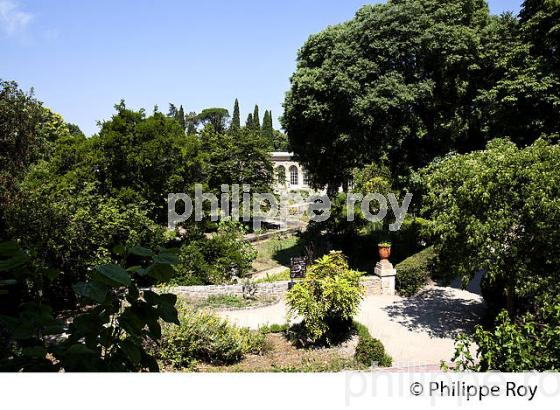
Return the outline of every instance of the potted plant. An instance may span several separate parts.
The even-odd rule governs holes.
[[[391,254],[391,243],[389,242],[382,242],[378,244],[378,250],[379,256],[381,260],[388,260]]]

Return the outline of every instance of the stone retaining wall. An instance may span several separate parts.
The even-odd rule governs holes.
[[[172,288],[170,291],[178,295],[187,297],[191,299],[205,299],[210,296],[215,295],[229,295],[243,297],[243,284],[237,284],[235,285],[219,285],[197,286],[180,286]],[[260,297],[281,297],[288,291],[288,281],[279,281],[281,282],[262,283],[256,284],[256,292],[255,296]],[[361,280],[366,289],[366,295],[377,295],[381,294],[381,282],[380,278],[374,276],[372,277],[366,277]]]

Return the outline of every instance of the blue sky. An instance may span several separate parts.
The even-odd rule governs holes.
[[[272,1],[240,0],[188,1],[108,0],[86,1],[64,0],[0,0],[0,79],[15,80],[24,88],[34,87],[37,97],[67,120],[78,124],[88,136],[98,131],[96,122],[111,117],[114,104],[124,97],[128,106],[150,110],[157,104],[166,113],[170,102],[182,104],[187,111],[199,111],[204,107],[220,106],[230,109],[236,96],[240,100],[242,121],[257,102],[261,110],[272,109],[276,127],[284,95],[289,86],[289,78],[294,70],[297,50],[311,34],[319,31],[326,26],[350,19],[358,8],[368,2],[363,0],[282,0]],[[518,11],[522,0],[489,0],[492,13],[500,13],[505,10]]]

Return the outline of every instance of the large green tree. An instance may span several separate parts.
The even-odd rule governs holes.
[[[434,236],[440,257],[441,271],[469,280],[482,268],[485,272],[485,280],[489,286],[495,289],[489,302],[499,304],[499,300],[503,300],[510,311],[530,309],[541,296],[547,293],[558,294],[560,276],[560,203],[559,199],[560,189],[560,145],[549,140],[538,140],[531,146],[521,149],[511,142],[498,139],[491,142],[485,150],[462,155],[453,155],[432,164],[423,171],[427,190],[424,199],[424,210],[433,222]]]
[[[481,92],[477,101],[483,114],[481,125],[490,138],[506,136],[522,145],[527,145],[542,135],[560,132],[560,73],[557,46],[559,41],[560,21],[560,8],[547,0],[533,0],[524,2],[518,21],[510,17],[501,28],[502,32],[510,31],[508,41],[494,42],[498,46],[485,52],[488,58],[497,63],[492,73],[494,85],[489,90]]]
[[[201,111],[198,116],[198,120],[203,124],[211,124],[214,128],[216,132],[221,133],[226,129],[227,122],[230,116],[228,110],[224,108],[208,108]]]
[[[5,234],[6,227],[4,219],[4,211],[17,200],[18,190],[18,184],[23,178],[31,165],[42,159],[47,159],[52,155],[55,145],[61,140],[76,139],[84,139],[83,134],[72,134],[61,116],[44,107],[34,96],[32,91],[28,93],[21,90],[15,82],[0,81],[0,238]]]
[[[248,129],[242,129],[233,134],[229,133],[225,134],[216,133],[211,127],[207,127],[201,132],[202,149],[208,155],[207,160],[210,165],[208,169],[207,178],[208,187],[218,193],[222,184],[250,184],[252,192],[271,192],[271,185],[273,177],[272,166],[267,143],[260,134]]]
[[[349,178],[353,168],[387,158],[394,174],[406,174],[409,169],[424,166],[434,158],[453,150],[463,152],[483,148],[488,139],[498,133],[495,122],[485,119],[491,99],[487,92],[499,83],[501,56],[517,43],[515,19],[508,15],[497,17],[490,16],[486,2],[482,0],[393,0],[384,4],[368,5],[359,10],[353,20],[329,28],[310,37],[299,52],[297,68],[291,79],[291,88],[286,97],[283,123],[296,156],[311,174],[318,185],[330,184],[337,186]],[[514,141],[518,136],[523,143],[534,140],[534,136],[524,137],[511,134]]]

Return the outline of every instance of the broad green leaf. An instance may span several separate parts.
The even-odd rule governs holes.
[[[23,266],[27,264],[29,259],[26,253],[20,250],[16,254],[9,258],[4,260],[0,260],[0,272],[5,272],[10,271]]]
[[[130,254],[142,257],[150,257],[154,254],[152,250],[137,245],[133,247],[127,252]]]
[[[0,286],[9,286],[17,284],[17,281],[14,279],[8,279],[6,280],[0,280]]]
[[[95,272],[99,275],[96,275],[94,279],[95,279],[110,286],[117,287],[122,285],[129,286],[131,282],[130,276],[126,270],[119,265],[113,264],[109,264],[95,267]]]
[[[79,282],[73,285],[73,290],[80,296],[90,299],[100,304],[105,302],[108,292],[108,287],[102,283],[94,282],[90,282],[86,283],[82,282]]]
[[[129,338],[119,341],[119,346],[121,349],[134,365],[139,364],[141,357],[141,349]]]
[[[177,264],[180,262],[178,256],[173,253],[160,253],[160,254],[154,257],[153,259],[154,263],[165,264],[169,264],[174,265],[172,264]]]
[[[143,296],[147,303],[152,306],[157,306],[160,302],[160,298],[158,294],[152,291],[147,290],[143,292]]]
[[[147,271],[147,274],[155,279],[159,282],[166,282],[170,280],[174,272],[174,270],[172,266],[168,264],[161,264],[157,263],[150,266]]]

